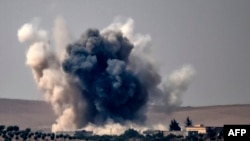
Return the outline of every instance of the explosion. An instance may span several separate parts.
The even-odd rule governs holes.
[[[182,94],[188,87],[194,76],[194,69],[190,66],[185,66],[179,70],[174,71],[170,76],[162,80],[156,65],[157,64],[150,54],[151,40],[150,35],[133,34],[134,22],[130,17],[126,22],[115,22],[103,30],[93,29],[87,29],[79,39],[74,41],[70,39],[69,32],[65,22],[62,18],[58,18],[55,23],[53,32],[54,44],[51,43],[47,31],[40,29],[38,24],[32,23],[26,23],[19,29],[17,35],[20,42],[28,44],[29,48],[26,55],[26,64],[31,68],[37,87],[44,92],[46,102],[50,103],[55,113],[58,117],[56,121],[52,126],[52,131],[67,131],[82,128],[95,130],[94,132],[98,134],[105,133],[105,130],[111,126],[116,127],[118,132],[126,129],[124,127],[134,124],[134,127],[142,128],[147,119],[146,114],[148,105],[156,105],[168,113],[182,104]],[[56,47],[56,51],[51,50],[54,45]]]

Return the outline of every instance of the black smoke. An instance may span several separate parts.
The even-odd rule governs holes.
[[[101,124],[110,119],[116,122],[122,123],[126,121],[132,121],[137,123],[141,123],[145,121],[145,117],[144,113],[145,107],[148,97],[147,89],[139,79],[129,68],[129,56],[133,47],[132,43],[120,32],[111,30],[102,34],[96,29],[89,29],[83,34],[79,40],[67,46],[66,50],[67,56],[62,65],[64,71],[68,74],[75,76],[78,80],[78,85],[81,91],[82,96],[84,97],[88,104],[87,111],[88,115],[86,117],[88,121],[97,124]]]
[[[57,117],[56,121],[52,126],[52,132],[63,131],[71,131],[81,128],[94,131],[97,134],[109,133],[111,128],[115,128],[117,134],[121,133],[130,126],[142,128],[146,125],[154,128],[154,124],[151,119],[161,122],[147,114],[147,107],[154,106],[158,107],[160,112],[169,113],[182,104],[182,95],[187,89],[194,76],[195,72],[191,65],[184,66],[180,69],[174,71],[168,76],[163,78],[160,74],[157,63],[152,57],[150,52],[151,43],[151,39],[149,35],[133,34],[134,23],[132,19],[128,19],[125,23],[115,22],[101,31],[94,29],[88,29],[77,41],[72,42],[69,32],[63,19],[60,18],[55,21],[55,26],[53,32],[56,51],[50,50],[53,45],[50,41],[47,31],[40,29],[35,23],[26,23],[19,29],[17,35],[20,42],[29,44],[26,56],[26,65],[30,67],[37,87],[44,92],[45,101],[49,103]],[[137,126],[139,123],[141,127]]]

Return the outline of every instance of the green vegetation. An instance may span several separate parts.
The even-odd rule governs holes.
[[[192,121],[192,119],[191,121],[189,117],[188,116],[185,122],[185,126],[188,127],[193,126]]]
[[[171,134],[164,135],[164,131],[157,131],[152,134],[148,133],[144,135],[140,134],[139,132],[134,129],[131,128],[126,130],[123,134],[119,135],[101,135],[83,136],[85,135],[79,136],[72,136],[63,134],[45,133],[37,131],[33,132],[30,128],[27,128],[22,130],[17,126],[10,126],[0,125],[0,141],[72,141],[70,140],[79,141],[184,141],[205,140],[223,140],[223,130],[219,130],[215,128],[208,128],[207,134],[200,134],[192,135],[188,136],[174,135],[174,132],[170,133]],[[180,128],[178,122],[174,119],[173,119],[170,124],[169,126],[172,132],[173,131],[180,131]],[[191,121],[188,117],[187,119]]]
[[[180,131],[181,129],[178,122],[174,119],[172,120],[171,121],[171,122],[169,126],[169,130],[172,131]]]

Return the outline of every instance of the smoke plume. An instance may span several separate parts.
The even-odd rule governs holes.
[[[131,18],[124,22],[116,21],[106,28],[101,31],[95,28],[87,29],[78,40],[74,41],[70,38],[69,32],[65,21],[61,18],[57,18],[53,30],[53,45],[49,39],[48,33],[44,30],[39,28],[38,23],[26,23],[19,29],[17,35],[20,42],[28,44],[29,47],[26,56],[26,64],[31,68],[37,87],[44,92],[46,101],[50,103],[55,113],[58,117],[52,127],[52,132],[74,130],[80,128],[92,130],[97,134],[102,134],[109,133],[110,127],[117,127],[115,132],[124,131],[127,127],[132,125],[143,130],[143,126],[147,120],[146,114],[148,106],[156,105],[168,113],[182,104],[182,93],[186,91],[194,75],[194,69],[190,66],[185,66],[179,70],[174,71],[170,76],[163,79],[159,72],[156,61],[150,56],[151,38],[149,35],[133,34],[134,23]],[[54,45],[55,51],[51,50]]]

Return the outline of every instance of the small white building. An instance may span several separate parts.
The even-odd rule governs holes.
[[[185,131],[188,132],[197,132],[199,134],[206,134],[207,132],[207,131],[206,127],[202,124],[197,124],[199,125],[190,126],[185,128]]]

